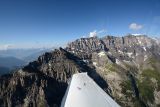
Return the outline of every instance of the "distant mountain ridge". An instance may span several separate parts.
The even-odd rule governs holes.
[[[26,65],[28,64],[24,61],[20,59],[13,57],[0,57],[0,74],[5,74],[10,72],[16,69],[23,67],[25,65]]]
[[[0,66],[9,67],[7,68],[12,68],[18,66],[23,66],[26,62],[17,58],[13,57],[0,57]]]
[[[90,77],[106,92],[120,105],[124,107],[154,107],[160,105],[160,78],[159,80],[160,72],[160,46],[158,40],[142,35],[137,36],[131,35],[121,37],[108,36],[101,38],[96,37],[86,38],[81,38],[69,43],[65,49],[60,48],[50,52],[47,52],[39,57],[38,59],[30,63],[21,69],[17,71],[12,74],[6,75],[0,77],[0,106],[13,106],[17,107],[19,106],[23,107],[28,106],[34,107],[45,106],[56,107],[60,106],[60,105],[68,84],[68,82],[71,78],[73,74],[80,72],[87,72]]]
[[[52,49],[56,49],[54,48],[32,48],[34,49],[30,48],[28,49],[14,49],[0,50],[0,56],[3,57],[15,57],[19,59],[23,59],[34,54],[42,52],[42,53],[47,51],[51,51]]]
[[[0,66],[0,75],[1,75],[5,74],[10,73],[10,69],[6,67]]]
[[[36,60],[38,57],[39,56],[46,52],[51,50],[52,49],[44,48],[46,49],[42,48],[43,49],[39,48],[37,49],[14,49],[0,50],[0,74],[4,74],[15,70],[15,69],[23,67],[25,65],[26,65],[30,62]]]

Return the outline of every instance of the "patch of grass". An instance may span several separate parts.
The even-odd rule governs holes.
[[[134,105],[132,106],[137,107],[144,107],[146,106],[142,103],[144,102],[142,102],[138,99],[135,97],[132,87],[131,81],[127,80],[125,81],[120,84],[122,88],[122,92],[125,96],[126,98],[127,96],[127,100],[133,102]],[[128,100],[129,99],[131,100]]]
[[[150,79],[147,78],[142,81],[143,82],[138,81],[138,87],[140,94],[140,98],[141,96],[142,100],[146,102],[147,101],[151,102],[152,104],[154,100],[154,89],[153,84]]]
[[[138,99],[134,99],[133,103],[134,101],[134,107],[146,107],[146,105]]]
[[[108,70],[110,72],[116,72],[117,68],[116,70],[116,65],[111,63],[106,63],[106,67],[105,65],[106,70]]]
[[[152,58],[149,59],[149,63],[147,64],[154,64],[158,61],[156,59],[152,57]]]
[[[136,72],[137,74],[138,68],[136,66],[130,65],[126,63],[124,63],[124,64],[126,68],[126,70],[127,70],[135,74]]]
[[[110,68],[108,69],[111,71],[116,71],[116,65],[115,64],[111,64]]]
[[[138,87],[140,94],[141,99],[145,102],[149,101],[149,102],[153,103],[154,99],[154,92],[155,90],[160,91],[160,74],[158,70],[155,66],[155,65],[157,62],[158,61],[154,58],[150,58],[149,61],[148,65],[149,63],[152,67],[152,69],[148,68],[150,69],[145,69],[143,70],[141,76],[144,78],[140,81],[137,81],[138,85]],[[153,84],[152,78],[156,80],[157,82],[158,87],[156,88],[158,89],[155,89],[155,85],[156,85],[154,82]]]
[[[152,78],[156,79],[157,80],[158,88],[157,90],[160,91],[160,74],[157,70],[145,69],[144,71],[143,69],[142,75],[143,77],[151,79]]]
[[[46,105],[44,100],[40,100],[38,104],[38,107],[45,107]]]
[[[128,80],[125,81],[120,84],[122,88],[122,93],[126,95],[126,97],[131,97],[133,93],[132,90],[132,86],[130,81]]]

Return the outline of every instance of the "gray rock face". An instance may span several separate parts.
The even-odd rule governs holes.
[[[160,102],[157,102],[158,96],[160,91],[158,87],[159,86],[160,86],[160,80],[158,79],[160,75],[160,70],[159,72],[160,66],[160,49],[159,40],[150,38],[144,35],[135,36],[133,35],[127,35],[129,36],[120,37],[108,36],[101,38],[93,37],[95,38],[87,38],[79,39],[69,44],[67,48],[68,51],[80,56],[90,64],[94,65],[97,73],[108,83],[112,97],[116,99],[122,106],[145,106],[143,107],[148,106],[152,107],[157,106],[160,104]],[[85,57],[82,55],[88,56],[90,57]],[[83,49],[81,45],[81,44],[83,44]],[[155,83],[159,85],[152,85],[155,84]],[[153,88],[153,87],[157,87],[158,88]]]
[[[19,70],[11,74],[0,76],[0,106],[9,107],[57,107],[60,105],[61,101],[66,89],[72,75],[78,72],[88,72],[88,75],[104,90],[122,106],[126,107],[128,106],[135,107],[143,107],[147,106],[154,107],[160,105],[159,99],[160,87],[160,78],[159,80],[160,72],[160,46],[156,39],[153,39],[143,35],[139,36],[128,35],[124,37],[119,37],[107,36],[103,38],[91,37],[93,38],[82,38],[72,42],[64,49],[60,48],[55,50],[51,52],[48,52],[39,57],[36,61],[30,63],[26,66]]]
[[[28,65],[12,74],[4,75],[0,77],[0,106],[9,107],[48,107],[46,106],[52,107],[56,107],[60,106],[61,101],[66,89],[68,84],[67,83],[70,79],[73,74],[79,72],[88,72],[88,73],[104,90],[107,89],[107,85],[103,79],[97,74],[96,73],[93,68],[86,65],[79,57],[75,56],[72,54],[61,48],[50,53],[46,53],[38,58],[39,59],[35,61],[28,64]]]
[[[50,53],[46,53],[38,58],[38,60],[30,63],[30,64],[19,70],[13,74],[9,75],[5,75],[0,77],[0,106],[9,107],[48,107],[46,106],[56,107],[60,105],[61,101],[67,87],[67,80],[71,77],[73,73],[78,72],[75,67],[76,65],[72,60],[67,58],[66,52],[62,50],[54,50],[56,51]],[[65,58],[66,62],[63,60]]]
[[[74,50],[75,52],[80,51],[81,52],[85,51],[86,52],[90,52],[99,50],[104,49],[105,46],[103,46],[105,45],[101,43],[103,42],[96,37],[92,37],[90,38],[82,38],[68,44],[68,49],[70,50]]]
[[[88,56],[93,52],[97,52],[102,51],[111,52],[112,54],[120,59],[127,60],[133,59],[133,57],[135,57],[146,54],[151,55],[151,54],[160,55],[160,51],[158,39],[155,39],[157,40],[148,37],[144,35],[139,36],[127,35],[129,36],[120,37],[108,36],[101,38],[93,37],[89,38],[85,38],[77,39],[76,41],[69,43],[66,49],[70,52],[74,53],[74,54],[78,55],[83,53],[83,56],[80,56],[85,58],[85,55]]]

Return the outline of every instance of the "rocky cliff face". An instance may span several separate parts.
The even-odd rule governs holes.
[[[160,105],[160,65],[160,48],[159,43],[157,39],[153,39],[143,35],[139,36],[128,35],[124,37],[119,37],[107,36],[103,38],[91,37],[93,38],[82,38],[72,42],[64,49],[61,48],[45,54],[41,56],[35,61],[30,63],[26,66],[12,74],[4,75],[0,77],[0,106],[9,107],[45,107],[43,106],[57,107],[60,105],[61,101],[71,77],[74,73],[83,72],[88,72],[89,76],[94,79],[96,83],[121,105],[125,107],[154,107]]]
[[[67,50],[78,55],[82,53],[87,53],[90,58],[90,59],[83,57],[84,54],[81,54],[85,61],[86,60],[94,65],[96,69],[96,71],[108,84],[111,90],[111,95],[123,106],[133,106],[131,107],[138,106],[142,106],[146,107],[148,106],[152,107],[159,106],[160,102],[157,100],[160,99],[159,91],[160,93],[159,87],[160,83],[159,79],[160,73],[160,49],[159,42],[157,39],[153,39],[148,37],[144,35],[138,36],[129,35],[124,37],[119,37],[107,36],[103,38],[95,38],[97,37],[83,39],[79,39],[69,44]],[[80,48],[84,45],[85,43],[85,49],[89,49],[91,51],[87,51]],[[74,44],[74,47],[71,46]],[[93,46],[91,45],[89,44],[93,44]]]
[[[12,74],[4,75],[0,77],[0,106],[5,107],[45,107],[49,106],[52,107],[56,107],[60,106],[61,101],[67,87],[67,82],[69,82],[71,77],[74,73],[83,72],[88,72],[88,73],[103,89],[107,91],[107,85],[99,75],[94,71],[93,67],[90,67],[84,62],[79,58],[61,48],[58,50],[54,50],[53,52],[47,53],[41,56],[35,61],[28,64],[28,65]]]

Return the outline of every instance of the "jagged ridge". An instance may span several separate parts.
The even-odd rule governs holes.
[[[157,88],[152,90],[152,94],[154,90],[155,95],[151,94],[149,95],[144,92],[143,88],[150,89],[144,82],[146,78],[149,83],[159,84],[160,80],[155,76],[160,74],[158,70],[160,65],[159,52],[160,54],[159,42],[155,41],[155,40],[143,35],[139,36],[128,35],[130,36],[120,37],[107,36],[103,38],[91,37],[93,38],[82,38],[68,44],[67,49],[57,49],[51,52],[48,52],[41,56],[35,61],[28,64],[28,65],[12,74],[4,75],[0,77],[0,106],[29,106],[33,107],[46,106],[56,107],[59,106],[68,84],[67,83],[70,79],[73,74],[79,72],[88,72],[89,76],[93,78],[101,88],[105,90],[109,94],[122,106],[156,106],[160,103],[158,99],[160,98],[159,92],[158,85],[152,86]],[[154,75],[148,78],[148,73],[150,73],[150,67]],[[145,88],[142,84],[146,85]],[[150,100],[150,96],[153,98]]]

